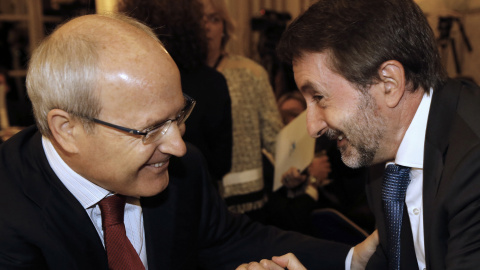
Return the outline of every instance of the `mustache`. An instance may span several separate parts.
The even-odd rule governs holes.
[[[324,134],[328,139],[333,140],[337,138],[338,136],[342,134],[342,132],[338,130],[328,128],[324,133]]]

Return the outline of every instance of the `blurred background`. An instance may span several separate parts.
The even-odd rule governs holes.
[[[0,0],[0,66],[7,70],[9,89],[6,98],[2,98],[2,104],[6,100],[20,111],[19,115],[10,120],[9,125],[25,126],[34,122],[30,114],[29,102],[26,97],[24,84],[27,64],[30,54],[37,44],[60,23],[71,17],[92,13],[110,13],[116,11],[116,0]],[[416,0],[423,10],[436,34],[444,63],[451,77],[465,77],[480,83],[480,31],[478,27],[480,23],[480,0]],[[311,5],[315,0],[227,0],[228,7],[237,24],[236,37],[227,45],[230,52],[246,56],[255,60],[263,65],[269,72],[275,92],[275,69],[276,61],[274,51],[276,42],[288,23]]]

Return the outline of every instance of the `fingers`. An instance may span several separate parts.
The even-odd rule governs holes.
[[[236,268],[236,270],[263,270],[268,268],[264,268],[260,263],[254,262],[252,262],[248,264],[243,264]]]
[[[274,257],[273,256],[272,261],[284,268],[279,268],[281,269],[285,268],[285,267],[290,270],[306,270],[306,269],[296,257],[293,253],[289,253],[279,257]]]
[[[313,176],[318,179],[323,179],[328,177],[328,175],[331,171],[331,165],[329,161],[328,156],[324,155],[323,156],[319,156],[314,158],[309,166],[308,171],[309,169],[309,174]]]
[[[354,250],[351,265],[351,270],[361,269],[365,269],[366,265],[368,261],[375,251],[379,242],[379,238],[377,229],[361,243],[354,247]]]
[[[310,165],[311,167],[315,167],[329,169],[331,168],[331,165],[329,161],[328,156],[321,156],[319,157],[315,157]]]
[[[288,188],[295,188],[306,180],[306,176],[305,175],[301,175],[297,168],[293,167],[290,168],[290,169],[285,172],[282,176],[282,184]]]
[[[269,260],[263,259],[265,260],[263,260],[259,262],[252,262],[247,264],[243,264],[236,268],[236,270],[283,270],[284,268]]]
[[[243,264],[239,266],[235,269],[238,270],[247,270],[248,268],[248,264]]]

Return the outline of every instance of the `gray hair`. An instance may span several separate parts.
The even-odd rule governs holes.
[[[32,103],[35,119],[40,132],[50,138],[52,134],[49,128],[47,116],[52,109],[60,109],[67,112],[75,118],[82,122],[87,132],[92,132],[94,125],[91,119],[97,117],[101,111],[101,103],[98,96],[97,88],[100,58],[99,53],[101,47],[106,43],[106,39],[98,35],[93,35],[85,31],[57,32],[64,24],[56,28],[52,35],[48,36],[35,50],[30,61],[26,81],[27,91]],[[110,15],[88,15],[103,19],[109,18],[117,21],[126,23],[139,29],[161,44],[155,34],[149,27],[134,19],[120,14]]]

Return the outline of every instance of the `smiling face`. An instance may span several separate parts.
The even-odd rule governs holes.
[[[376,101],[370,94],[364,94],[341,76],[330,69],[328,65],[328,53],[305,53],[301,58],[294,62],[293,69],[295,76],[295,80],[307,103],[307,125],[310,135],[314,137],[324,134],[332,139],[336,139],[338,147],[342,154],[342,160],[349,167],[356,168],[372,164],[375,160],[376,155],[381,151],[380,146],[385,133],[385,120],[379,112]]]
[[[146,35],[133,35],[134,38],[122,43],[112,43],[111,47],[101,50],[99,82],[97,88],[102,108],[98,118],[103,121],[130,128],[141,130],[166,120],[175,118],[185,105],[185,101],[181,89],[179,72],[174,62],[161,45]],[[74,160],[73,169],[90,181],[110,191],[134,197],[149,196],[157,194],[166,188],[169,180],[168,171],[169,160],[171,156],[183,156],[187,149],[181,137],[183,126],[179,127],[173,122],[168,131],[158,141],[145,145],[142,141],[142,137],[117,130],[103,125],[97,124],[93,133],[87,133],[78,140],[78,154]]]

